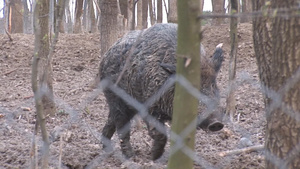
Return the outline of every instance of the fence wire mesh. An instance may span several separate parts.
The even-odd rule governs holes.
[[[108,109],[106,104],[103,108],[106,114],[94,115],[99,112],[89,112],[89,105],[98,106],[97,98],[100,94],[103,100],[103,91],[108,89],[137,111],[139,117],[156,128],[160,132],[166,135],[168,139],[174,141],[175,145],[171,152],[167,144],[166,151],[162,158],[153,163],[159,163],[155,165],[148,160],[146,165],[160,168],[166,166],[168,156],[177,151],[181,151],[194,160],[196,167],[212,169],[217,168],[229,168],[232,161],[236,160],[237,154],[231,154],[222,156],[218,155],[214,156],[220,162],[212,162],[207,158],[205,153],[196,151],[200,150],[202,145],[196,145],[196,150],[192,150],[184,144],[183,138],[194,130],[196,119],[190,124],[179,134],[173,133],[168,125],[164,126],[161,122],[149,114],[148,109],[158,100],[162,97],[165,92],[177,82],[181,85],[192,95],[207,107],[207,117],[211,114],[216,106],[211,99],[192,86],[188,80],[181,76],[176,75],[169,78],[164,85],[162,85],[158,91],[144,102],[140,102],[120,88],[108,79],[102,80],[96,89],[91,91],[78,102],[78,105],[71,105],[62,97],[56,95],[54,99],[59,110],[60,116],[52,119],[52,117],[47,117],[47,125],[50,125],[49,134],[51,145],[59,144],[63,141],[65,146],[61,150],[69,149],[68,145],[76,138],[71,131],[75,128],[80,132],[85,133],[80,137],[87,137],[88,142],[83,143],[90,147],[94,147],[95,150],[91,156],[89,162],[79,167],[90,168],[101,168],[102,166],[109,167],[105,163],[109,159],[116,159],[120,168],[143,168],[143,162],[134,157],[128,160],[121,154],[120,141],[116,133],[112,140],[108,139],[102,137],[100,132],[103,128],[103,124],[107,119]],[[300,118],[300,112],[295,111],[292,107],[283,103],[282,99],[282,95],[299,83],[300,77],[300,67],[281,89],[277,92],[270,89],[265,86],[261,86],[257,76],[255,77],[248,72],[244,71],[238,72],[233,88],[238,89],[248,85],[248,89],[255,90],[271,98],[271,102],[270,106],[266,108],[269,112],[276,109],[282,109],[289,116],[299,122]],[[19,113],[21,109],[10,109],[1,102],[0,109],[1,114],[0,133],[9,137],[13,134],[26,140],[37,140],[38,147],[41,147],[43,143],[39,137],[34,137],[34,120],[27,116],[36,116],[33,114]],[[263,131],[256,129],[249,131],[249,128],[242,125],[241,115],[238,109],[234,121],[224,120],[225,130],[214,134],[198,131],[202,134],[207,134],[216,140],[216,135],[226,135],[217,137],[218,142],[222,142],[225,137],[231,137],[226,134],[230,129],[239,136],[235,144],[226,148],[239,149],[263,144],[264,140],[255,141],[256,145],[251,142],[252,135],[263,135]],[[281,159],[275,155],[263,148],[256,153],[272,162],[276,166],[281,169],[285,169],[291,160],[298,157],[300,150],[300,141],[288,154],[285,159]],[[145,128],[140,129],[135,125],[136,121],[132,120],[119,131],[119,133],[128,132],[130,129],[135,128],[131,133],[132,143],[137,141],[146,142],[143,150],[135,146],[135,156],[139,155],[140,151],[149,151],[152,145],[142,137],[148,135],[143,131],[139,138],[134,138],[136,135],[132,132],[139,132]],[[60,153],[50,148],[50,160],[55,161],[51,165],[56,166],[62,166],[65,168],[77,168],[68,164],[62,164],[58,163]],[[18,107],[32,107],[34,100],[30,98],[20,104]],[[90,124],[85,120],[92,117],[102,121],[101,127],[96,124]],[[254,126],[258,126],[265,125],[266,120],[264,116],[260,115]],[[223,99],[227,96],[229,88],[224,85],[221,89],[221,96]],[[100,144],[101,140],[104,145],[113,147],[113,150],[109,152],[104,152]],[[30,152],[31,146],[16,142],[16,146],[24,146],[27,152],[31,156]],[[8,164],[15,159],[7,159],[4,155],[1,160]],[[5,153],[5,142],[1,143],[0,152]],[[212,150],[217,153],[219,149],[215,147],[219,146],[215,144]],[[30,127],[24,128],[24,123],[31,123]],[[41,94],[47,95],[47,90],[43,90]],[[255,12],[255,17],[264,12]],[[37,155],[39,159],[41,151],[37,150]],[[283,9],[278,11],[280,12],[287,12]],[[55,118],[61,118],[59,123]],[[196,143],[202,143],[199,138]],[[250,153],[243,150],[241,153]],[[13,167],[7,164],[6,168]],[[28,161],[24,165],[29,165]],[[282,17],[286,17],[286,13]],[[134,123],[133,127],[130,123]]]

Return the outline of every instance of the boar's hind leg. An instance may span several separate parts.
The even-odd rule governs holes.
[[[102,131],[102,139],[101,141],[103,145],[103,149],[107,152],[113,151],[112,150],[111,141],[110,141],[116,129],[115,122],[114,124],[114,119],[112,118],[112,114],[110,111],[108,118],[108,120],[104,127]]]
[[[133,156],[133,153],[132,148],[130,142],[130,129],[131,125],[130,121],[132,117],[130,117],[129,118],[128,113],[120,112],[117,117],[115,117],[116,126],[118,135],[119,135],[121,149],[123,154],[126,158],[129,158]]]
[[[120,144],[122,152],[126,158],[129,158],[133,156],[132,147],[131,149],[130,140],[130,119],[132,118],[128,112],[128,109],[126,105],[121,103],[120,100],[116,99],[114,101],[116,102],[109,102],[109,99],[107,98],[109,105],[109,111],[108,120],[104,127],[102,131],[102,142],[104,150],[108,152],[113,150],[112,149],[111,143],[110,141],[112,137],[116,130],[117,130],[118,135],[120,140]],[[115,104],[115,103],[119,103],[120,104]]]
[[[158,120],[156,123],[150,124],[148,123],[150,122],[146,122],[148,129],[149,134],[154,141],[153,144],[152,151],[151,149],[152,159],[153,161],[159,158],[160,158],[164,151],[164,148],[166,144],[167,140],[166,129],[164,125],[163,121],[158,122]],[[159,127],[160,130],[159,131],[157,127]],[[160,122],[160,127],[158,126],[159,124]]]

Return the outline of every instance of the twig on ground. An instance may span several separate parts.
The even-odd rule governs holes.
[[[264,149],[264,145],[255,145],[257,146],[253,146],[241,149],[232,150],[220,152],[218,155],[222,157],[230,155],[234,155],[246,152],[258,151],[262,151]]]
[[[17,69],[17,68],[4,73],[3,75],[7,76],[9,74],[17,70]]]
[[[28,95],[30,96],[26,96],[22,99],[27,99],[35,97],[32,95]]]

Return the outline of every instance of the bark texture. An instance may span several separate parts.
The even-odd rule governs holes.
[[[136,28],[139,30],[143,28],[142,23],[143,22],[142,15],[142,9],[143,11],[142,7],[142,3],[144,3],[140,0],[136,3],[137,7],[137,24]]]
[[[185,77],[195,88],[200,89],[200,56],[200,26],[201,20],[196,19],[200,13],[200,0],[181,0],[177,1],[178,13],[178,44],[176,53],[177,57],[177,65],[176,69],[177,75],[181,75]],[[184,138],[183,136],[183,142],[184,146],[189,147],[193,152],[195,144],[195,137],[196,125],[195,120],[197,113],[198,100],[194,97],[182,86],[177,82],[175,86],[174,107],[172,119],[172,125],[171,130],[175,133],[179,135],[189,126],[192,128]],[[171,155],[168,162],[168,168],[172,169],[181,168],[193,168],[193,159],[189,157],[186,153],[184,153],[183,149],[175,150],[176,144],[178,140],[171,140]],[[185,63],[190,61],[188,60],[192,61],[188,65]]]
[[[252,5],[251,1],[247,0],[242,0],[242,12],[245,13],[249,13],[252,11]],[[250,13],[249,15],[248,17],[242,17],[240,20],[241,23],[243,23],[251,21],[251,18]]]
[[[82,31],[81,17],[83,12],[82,9],[83,11],[83,0],[76,0],[75,15],[75,19],[74,30],[73,28],[75,34],[76,33],[81,33]]]
[[[226,102],[226,114],[229,115],[231,121],[233,121],[233,118],[235,114],[235,105],[236,107],[234,92],[234,88],[233,88],[235,80],[236,74],[236,61],[238,45],[237,30],[238,19],[236,18],[231,18],[230,23],[230,44],[231,48],[230,52],[229,75],[229,93]],[[238,10],[238,0],[231,0],[231,14],[236,14]]]
[[[266,161],[266,168],[300,168],[300,121],[300,81],[299,83],[300,75],[299,69],[300,63],[300,17],[282,17],[282,15],[289,16],[296,15],[297,11],[298,1],[292,0],[281,1],[277,0],[269,2],[258,0],[253,1],[254,10],[280,9],[286,12],[278,12],[274,15],[255,18],[253,21],[253,36],[256,56],[265,99],[267,116],[266,139],[265,146],[267,150]]]
[[[11,24],[11,28],[10,32],[13,33],[23,33],[23,18],[24,8],[21,0],[11,0],[10,3],[10,12],[11,20],[10,18]]]
[[[170,0],[168,1],[169,3],[169,7],[168,18],[168,22],[171,23],[177,23],[177,5],[176,0]]]
[[[163,17],[162,10],[162,0],[157,0],[157,23],[162,23],[162,15]]]
[[[148,24],[148,2],[147,0],[143,0],[142,3],[142,28],[145,29],[147,28]]]
[[[113,43],[117,41],[117,40],[121,34],[122,30],[122,23],[120,23],[118,19],[120,14],[119,11],[118,0],[101,0],[100,8],[101,12],[100,23],[100,28],[101,34],[100,32],[101,51],[101,55],[102,57],[105,53]]]
[[[213,0],[211,1],[212,3],[212,7],[213,11],[212,12],[216,14],[225,14],[225,10],[224,6],[225,4],[225,0]],[[213,25],[219,25],[223,23],[223,18],[214,18],[212,22]]]

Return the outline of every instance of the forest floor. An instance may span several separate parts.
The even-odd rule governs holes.
[[[122,156],[117,136],[113,135],[114,152],[109,154],[103,151],[99,141],[102,129],[107,119],[108,109],[103,93],[98,94],[93,87],[100,60],[100,51],[99,34],[61,34],[53,59],[53,74],[55,98],[58,106],[55,116],[47,118],[47,128],[50,134],[51,145],[49,161],[51,168],[58,168],[60,156],[63,168],[166,168],[169,151],[169,143],[167,144],[165,154],[154,163],[150,159],[151,140],[144,124],[139,128],[133,125],[131,135],[131,141],[136,155],[131,160],[125,160]],[[240,149],[248,146],[264,144],[264,128],[266,124],[263,100],[258,81],[259,80],[252,38],[252,25],[248,23],[238,25],[238,38],[239,42],[237,64],[237,85],[234,89],[236,93],[236,114],[233,122],[225,121],[225,127],[221,132],[211,133],[198,130],[196,136],[196,148],[195,152],[201,164],[195,162],[195,168],[232,168],[236,169],[247,168],[264,168],[264,158],[262,152],[245,152],[222,157],[219,153],[225,151]],[[34,35],[12,34],[13,41],[9,41],[7,35],[0,35],[0,168],[26,168],[30,166],[31,148],[35,123],[35,111],[33,95],[31,87],[31,68],[34,46]],[[224,105],[228,88],[229,53],[230,48],[229,25],[222,25],[218,27],[212,26],[203,27],[204,31],[203,43],[209,56],[213,53],[216,45],[224,43],[223,48],[225,52],[225,60],[218,78],[218,83],[221,93],[222,104]],[[38,147],[38,154],[40,154],[42,142],[40,132],[36,138]],[[93,96],[99,96],[92,101]],[[62,136],[60,140],[58,135]]]

